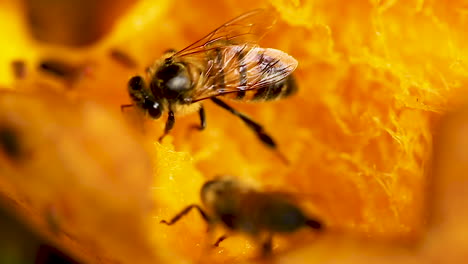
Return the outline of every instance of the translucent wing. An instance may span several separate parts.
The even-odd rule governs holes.
[[[226,23],[199,40],[171,56],[172,60],[176,61],[180,60],[193,65],[197,65],[203,70],[197,83],[197,87],[186,101],[194,102],[221,95],[238,92],[258,89],[277,83],[287,77],[297,66],[297,61],[292,57],[281,51],[273,49],[264,49],[257,46],[258,42],[270,28],[274,25],[276,18],[274,11],[266,9],[258,9],[246,13]]]
[[[207,51],[227,45],[231,45],[247,43],[256,44],[260,38],[261,39],[268,30],[273,26],[276,21],[276,17],[273,10],[263,9],[256,9],[241,15],[233,19],[219,27],[201,39],[195,42],[174,54],[173,57],[180,57]]]
[[[205,57],[206,68],[205,72],[201,76],[199,82],[198,87],[191,96],[192,103],[212,97],[224,95],[241,91],[250,91],[272,86],[283,80],[293,72],[296,68],[298,63],[294,58],[279,50],[267,48],[262,48],[255,45],[245,44],[243,45],[234,45],[219,47],[215,50],[209,52],[208,61]]]

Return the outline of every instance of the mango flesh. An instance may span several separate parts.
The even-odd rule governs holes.
[[[338,1],[262,1],[253,6],[250,1],[192,2],[151,1],[141,0],[117,19],[111,32],[93,46],[77,49],[53,47],[35,40],[29,35],[19,4],[4,4],[0,16],[12,22],[0,26],[10,37],[0,39],[1,53],[0,84],[5,91],[0,96],[3,124],[21,135],[19,142],[28,148],[19,162],[4,154],[1,164],[3,179],[0,191],[6,206],[21,216],[45,237],[79,259],[91,263],[133,262],[150,263],[206,262],[211,263],[258,262],[256,241],[237,234],[213,250],[208,247],[215,234],[206,234],[206,225],[196,213],[190,214],[174,227],[160,226],[159,221],[171,217],[186,205],[199,202],[199,190],[203,182],[220,174],[230,174],[255,183],[266,189],[286,191],[295,195],[304,211],[322,218],[328,230],[318,235],[309,230],[275,239],[276,261],[288,263],[309,263],[313,260],[348,263],[398,260],[419,263],[438,256],[436,246],[421,252],[405,246],[435,240],[424,236],[429,220],[426,209],[435,207],[427,188],[433,171],[431,162],[433,137],[441,116],[459,105],[463,99],[467,73],[466,62],[465,12],[462,1],[415,1],[403,2],[389,1],[349,2],[345,4]],[[175,129],[160,145],[157,141],[163,130],[165,120],[150,120],[134,109],[120,113],[120,105],[129,103],[125,83],[136,74],[144,74],[144,69],[169,48],[181,49],[231,18],[251,9],[272,6],[278,13],[279,21],[260,43],[264,47],[278,48],[295,57],[300,62],[296,73],[300,91],[292,98],[265,104],[229,103],[262,124],[279,143],[279,149],[291,163],[284,165],[275,153],[265,148],[239,120],[209,102],[205,103],[208,126],[202,133],[190,129],[198,120],[196,115],[178,117]],[[35,66],[47,58],[61,58],[87,72],[70,82],[39,72]],[[15,80],[11,73],[11,60],[23,59],[28,67],[27,79]],[[135,59],[136,67],[124,66],[109,55],[115,48]],[[454,238],[447,235],[439,243]],[[33,180],[24,180],[31,174],[35,175]]]

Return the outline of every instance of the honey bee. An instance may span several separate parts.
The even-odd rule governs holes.
[[[276,148],[276,144],[270,135],[265,132],[262,126],[244,114],[240,113],[220,99],[220,97],[248,102],[262,102],[287,97],[298,91],[295,81],[291,74],[296,69],[298,62],[286,53],[276,49],[258,47],[257,43],[275,22],[275,16],[270,10],[258,9],[244,14],[222,25],[201,39],[179,51],[168,51],[148,69],[146,79],[141,76],[133,76],[128,83],[128,93],[133,102],[121,108],[135,106],[145,111],[151,118],[159,119],[164,111],[168,111],[168,116],[163,134],[160,140],[171,131],[175,122],[175,114],[189,113],[198,111],[200,119],[200,131],[206,127],[205,113],[201,101],[208,99],[240,118],[249,128],[253,130],[261,141],[271,148]]]
[[[258,240],[263,240],[262,245],[262,254],[265,256],[270,255],[272,248],[272,235],[275,233],[290,233],[307,226],[316,230],[322,230],[323,226],[322,222],[316,219],[306,216],[298,206],[285,194],[274,192],[265,192],[259,191],[229,176],[222,176],[212,180],[208,181],[202,186],[200,194],[203,207],[195,204],[189,205],[169,221],[162,220],[161,223],[172,225],[193,209],[197,209],[202,217],[210,227],[220,223],[230,230],[245,233]],[[227,238],[227,235],[222,235],[213,246],[218,246],[220,242]]]

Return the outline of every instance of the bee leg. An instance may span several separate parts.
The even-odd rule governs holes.
[[[221,235],[223,236],[219,237],[213,245],[213,247],[218,247],[221,242],[225,240],[228,236],[226,235]]]
[[[125,108],[133,107],[135,105],[131,104],[124,104],[120,106],[121,110],[121,112],[124,112]]]
[[[168,118],[166,122],[164,133],[159,139],[159,142],[161,142],[164,137],[171,131],[173,127],[175,122],[175,118],[174,113],[172,110],[170,110],[168,116]]]
[[[248,127],[254,131],[259,139],[266,145],[271,148],[276,149],[277,146],[272,137],[267,134],[264,130],[262,126],[245,115],[238,111],[234,109],[230,106],[221,100],[215,97],[211,98],[211,99],[214,103],[235,115],[241,119]]]
[[[204,130],[206,127],[206,118],[205,111],[203,106],[201,106],[199,110],[200,124],[199,130]]]
[[[318,230],[322,230],[323,226],[323,224],[319,221],[312,219],[307,219],[305,223],[308,226],[314,229]]]
[[[205,111],[203,107],[203,105],[202,104],[198,112],[199,114],[200,121],[200,125],[194,125],[190,126],[190,131],[193,130],[197,130],[201,131],[205,129],[206,127],[206,118]]]
[[[269,234],[266,239],[262,244],[262,257],[267,257],[271,255],[272,251],[272,236],[273,235]]]
[[[109,56],[116,62],[127,68],[131,69],[137,67],[137,62],[130,56],[124,52],[118,49],[114,49],[116,48],[110,50]]]
[[[197,209],[201,216],[205,221],[209,223],[210,221],[206,213],[198,205],[194,204],[192,204],[183,209],[183,210],[172,218],[169,222],[165,220],[161,220],[160,223],[168,225],[172,225],[174,224],[184,216],[188,213],[194,208]]]

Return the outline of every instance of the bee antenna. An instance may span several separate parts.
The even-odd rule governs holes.
[[[312,228],[317,230],[321,230],[323,228],[323,224],[320,222],[316,220],[312,219],[307,219],[305,222],[306,225]]]

